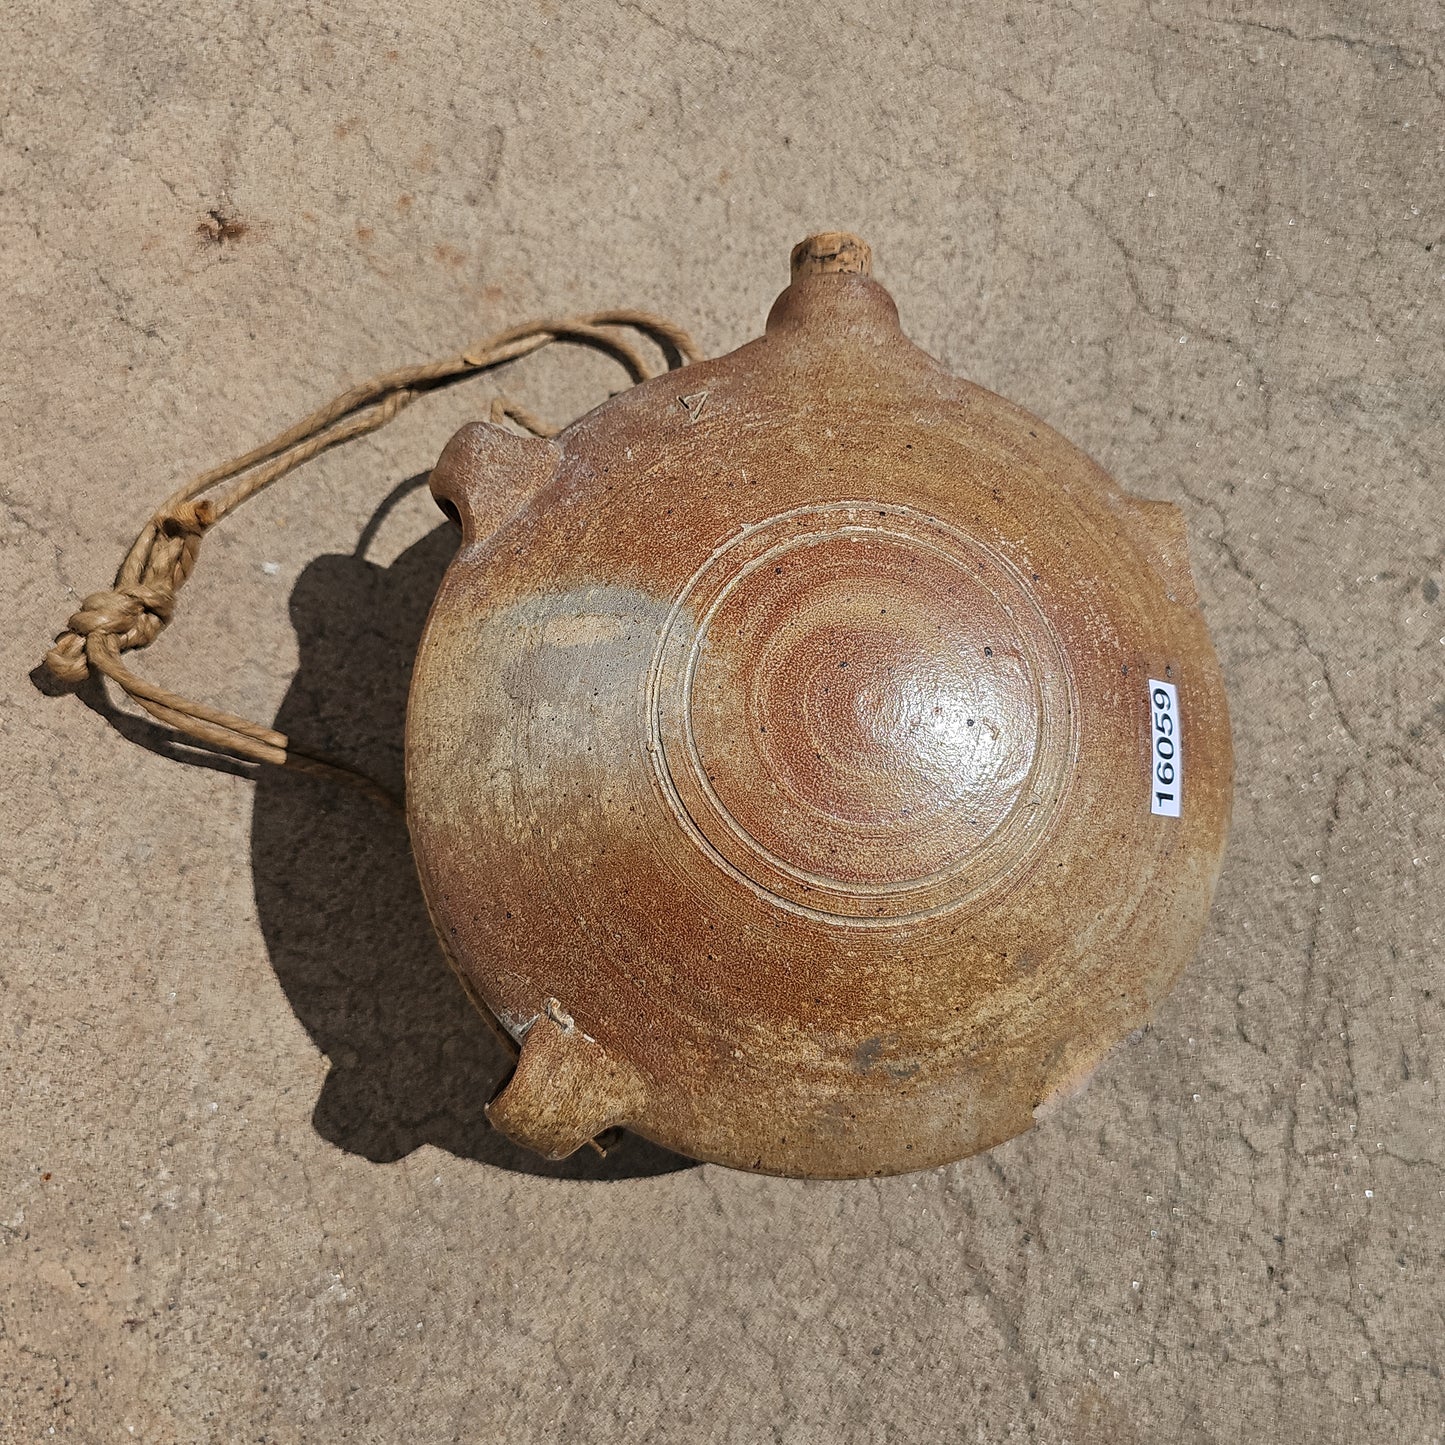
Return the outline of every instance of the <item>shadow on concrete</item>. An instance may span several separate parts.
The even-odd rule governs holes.
[[[693,1162],[625,1133],[602,1157],[589,1148],[555,1164],[523,1150],[491,1129],[482,1110],[512,1067],[510,1054],[468,1001],[435,943],[402,821],[365,796],[328,782],[265,768],[257,776],[252,835],[252,866],[259,919],[277,975],[293,1009],[331,1065],[313,1116],[318,1133],[339,1147],[376,1162],[393,1162],[424,1144],[510,1170],[559,1178],[609,1180],[656,1175],[690,1167]],[[291,613],[300,649],[299,670],[274,722],[299,745],[360,769],[398,795],[402,792],[404,714],[411,666],[431,600],[457,545],[458,531],[444,522],[384,568],[365,559],[366,548],[387,511],[427,479],[422,474],[398,485],[364,531],[354,555],[324,555],[307,566],[291,594]]]

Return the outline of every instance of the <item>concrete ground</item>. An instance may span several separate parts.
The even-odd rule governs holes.
[[[749,3],[167,3],[10,5],[0,75],[5,627],[0,1330],[0,1439],[169,1442],[616,1441],[1438,1441],[1445,1437],[1445,1126],[1441,1119],[1445,509],[1442,499],[1442,11],[1429,0],[1167,0],[804,8]],[[1209,934],[1151,1031],[1110,1058],[1090,1089],[1024,1138],[942,1171],[881,1182],[801,1185],[689,1165],[641,1143],[549,1168],[489,1134],[480,1109],[505,1067],[432,946],[400,828],[362,799],[291,777],[179,762],[158,729],[110,711],[99,690],[49,697],[26,674],[80,595],[103,585],[150,507],[185,474],[250,446],[354,380],[538,314],[631,303],[674,315],[717,353],[756,335],[798,237],[836,225],[866,235],[912,335],[950,366],[1038,411],[1139,494],[1178,502],[1231,692],[1239,773],[1234,833]],[[450,542],[415,478],[499,388],[562,420],[618,384],[596,357],[546,356],[416,408],[387,432],[304,470],[211,537],[175,625],[138,668],[396,777],[407,663]]]

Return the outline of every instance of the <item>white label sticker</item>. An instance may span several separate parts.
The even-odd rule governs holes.
[[[1152,742],[1151,757],[1151,813],[1158,815],[1180,818],[1182,791],[1182,741],[1177,690],[1172,683],[1149,679]]]

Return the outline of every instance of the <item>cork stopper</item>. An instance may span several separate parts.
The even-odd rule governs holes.
[[[826,232],[810,236],[796,245],[791,252],[791,273],[793,280],[812,275],[841,274],[872,275],[871,247],[860,238],[847,232]]]

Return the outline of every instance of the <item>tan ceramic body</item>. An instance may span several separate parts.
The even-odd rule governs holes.
[[[903,337],[888,293],[862,274],[802,276],[778,301],[763,340],[618,395],[548,444],[474,424],[447,447],[432,487],[464,520],[464,542],[443,583],[417,660],[408,725],[408,809],[423,885],[446,951],[474,997],[525,1047],[517,1077],[492,1110],[499,1126],[554,1154],[615,1123],[694,1157],[786,1175],[848,1176],[923,1168],[985,1148],[1030,1126],[1034,1110],[1144,1020],[1196,948],[1228,829],[1232,763],[1223,685],[1190,583],[1181,524],[1172,507],[1133,502],[1084,455],[1023,410],[947,372]],[[1178,686],[1185,773],[1181,818],[1151,815],[1150,678]]]

